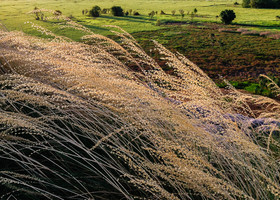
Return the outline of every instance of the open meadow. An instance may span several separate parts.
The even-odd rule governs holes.
[[[25,32],[32,33],[33,31],[27,26],[23,25],[24,22],[29,21],[34,21],[34,16],[26,14],[35,7],[54,10],[60,10],[64,15],[68,16],[72,15],[84,25],[86,25],[97,33],[105,34],[109,34],[108,29],[101,26],[106,25],[117,25],[124,29],[130,33],[142,31],[157,30],[162,27],[155,26],[157,18],[163,22],[169,21],[186,22],[191,21],[191,13],[196,7],[198,11],[197,16],[193,18],[193,21],[206,22],[220,22],[220,20],[215,17],[224,9],[233,9],[236,13],[237,18],[234,21],[234,23],[252,25],[265,26],[257,28],[268,29],[278,32],[280,25],[280,20],[276,20],[276,16],[280,15],[279,9],[246,9],[241,7],[241,5],[234,5],[235,0],[224,0],[206,1],[202,0],[198,1],[192,0],[155,0],[129,0],[131,1],[123,0],[105,0],[101,1],[97,0],[27,0],[0,0],[0,19],[10,30],[21,30]],[[113,6],[120,6],[126,11],[131,9],[140,13],[140,16],[115,17],[109,14],[104,14],[97,18],[94,18],[82,15],[82,10],[88,9],[89,11],[95,4],[102,8],[110,8]],[[70,37],[76,39],[80,38],[73,33],[69,34],[62,30],[57,30],[53,23],[44,23],[43,26],[55,31],[59,34],[65,34]],[[151,21],[147,14],[154,10],[159,12]],[[182,20],[179,10],[181,9],[185,11],[185,16]],[[159,15],[162,9],[167,15]],[[170,15],[172,10],[176,11],[175,16]],[[241,4],[241,0],[238,0],[239,4]]]
[[[0,0],[0,195],[0,200],[125,200],[149,200],[280,200],[280,58],[280,21],[275,17],[280,15],[280,9],[263,9],[241,8],[241,1],[210,0],[206,1],[162,0],[153,1],[145,0],[94,0]],[[102,9],[120,5],[128,15],[121,17],[104,14],[98,17],[90,17],[83,12],[96,4]],[[237,17],[232,24],[223,24],[217,16],[224,9],[233,9]],[[159,12],[152,18],[148,16],[153,10]],[[185,11],[182,18],[179,13],[180,9]],[[129,13],[137,12],[141,15],[134,15]],[[249,93],[238,89],[246,89]]]

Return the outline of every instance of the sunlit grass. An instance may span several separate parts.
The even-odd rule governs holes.
[[[21,32],[8,32],[0,29],[0,160],[0,182],[2,190],[1,198],[7,199],[15,196],[21,199],[171,199],[262,199],[266,200],[277,199],[280,193],[279,176],[279,143],[277,139],[279,131],[280,106],[279,102],[263,97],[257,97],[241,93],[228,84],[227,93],[223,93],[209,77],[197,66],[181,54],[174,54],[154,40],[154,51],[161,55],[165,65],[173,69],[173,74],[166,73],[158,63],[145,52],[132,36],[123,30],[113,26],[107,27],[113,30],[122,42],[118,43],[104,36],[96,34],[89,29],[61,15],[60,20],[69,28],[84,32],[82,42],[76,42],[68,38],[57,35],[35,24],[30,23],[36,30],[48,35],[48,39],[29,36]],[[278,89],[270,80],[270,84],[277,93]]]

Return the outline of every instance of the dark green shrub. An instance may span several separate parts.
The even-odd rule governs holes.
[[[141,14],[139,12],[135,11],[133,13],[134,16],[139,16]]]
[[[251,7],[250,4],[250,0],[243,0],[242,5],[242,7],[247,8]]]
[[[101,12],[101,8],[98,6],[94,6],[89,12],[90,16],[95,17],[99,17]]]
[[[235,12],[232,10],[226,10],[228,9],[225,10],[220,13],[221,21],[226,24],[230,24],[236,17]]]
[[[111,9],[111,13],[112,11],[113,16],[124,16],[124,14],[123,9],[119,6],[113,6]]]

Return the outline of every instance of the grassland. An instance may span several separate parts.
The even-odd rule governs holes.
[[[165,29],[158,31],[154,31],[135,33],[133,35],[145,49],[147,51],[153,47],[151,40],[155,40],[159,42],[175,53],[177,51],[183,54],[198,65],[212,78],[218,80],[220,75],[231,81],[249,81],[253,82],[258,79],[258,74],[280,74],[280,69],[279,65],[280,61],[280,50],[279,52],[280,40],[279,40],[257,36],[247,35],[241,35],[240,33],[220,32],[218,28],[210,24],[205,24],[202,26],[193,25],[179,26],[170,26]],[[238,28],[235,26],[231,26],[232,30]],[[153,55],[156,60],[158,55]],[[161,66],[165,66],[163,62]]]
[[[280,102],[269,98],[240,92],[225,81],[226,89],[220,89],[210,77],[217,79],[219,74],[232,81],[236,87],[246,86],[253,90],[251,82],[257,81],[258,74],[279,74],[279,49],[280,41],[266,36],[241,34],[236,30],[243,26],[255,29],[277,31],[280,23],[274,20],[278,10],[264,10],[244,9],[239,6],[233,6],[233,1],[92,1],[12,1],[2,0],[0,6],[1,20],[9,30],[20,30],[33,36],[17,31],[10,31],[0,28],[0,162],[0,199],[23,199],[27,200],[48,199],[146,199],[173,200],[230,199],[234,200],[247,199],[275,200],[280,198],[279,171],[280,149]],[[97,19],[82,15],[81,9],[88,9],[95,4],[106,8],[117,5],[140,12],[141,16],[113,17],[107,14]],[[74,16],[73,20],[35,20],[34,15],[25,15],[35,7],[60,10],[67,16]],[[225,26],[217,22],[216,15],[224,8],[234,8],[238,16],[235,25]],[[195,7],[199,10],[193,21],[188,14],[184,19],[168,14],[173,10],[184,9],[186,13]],[[280,97],[280,87],[268,77],[264,76],[266,87]],[[146,14],[152,10],[165,10],[168,15],[158,15],[151,21]],[[117,28],[117,36],[113,36],[106,24],[119,26],[129,31],[131,35]],[[41,33],[47,30],[38,28],[39,32],[27,20],[51,30],[47,36]],[[160,19],[163,25],[155,26],[155,19]],[[94,33],[111,34],[106,37]]]
[[[279,162],[280,104],[272,99],[241,93],[230,87],[225,95],[202,70],[183,56],[174,54],[155,41],[155,51],[161,53],[163,61],[168,63],[174,73],[168,73],[157,64],[128,33],[119,32],[123,42],[119,43],[94,33],[87,29],[88,33],[84,43],[70,41],[64,37],[53,35],[53,39],[45,39],[26,35],[20,32],[9,32],[0,29],[0,161],[0,191],[1,199],[10,199],[15,198],[27,200],[71,199],[75,200],[86,199],[141,199],[178,200],[225,199],[234,200],[247,199],[278,200],[280,192],[279,177]],[[67,21],[80,29],[81,26],[72,21]],[[280,88],[275,86],[275,90],[280,96]]]
[[[22,25],[26,21],[35,21],[33,16],[25,14],[36,7],[62,11],[67,16],[72,15],[81,23],[89,27],[97,33],[106,34],[110,34],[107,28],[101,27],[104,25],[116,25],[121,27],[130,33],[142,31],[148,31],[161,29],[163,27],[155,26],[155,21],[158,19],[164,22],[168,21],[187,22],[191,21],[191,17],[187,13],[191,13],[195,7],[198,11],[196,18],[194,17],[193,21],[208,22],[219,22],[216,17],[223,9],[233,9],[236,13],[237,17],[234,23],[249,25],[256,25],[255,28],[268,29],[275,31],[279,30],[280,22],[275,19],[275,16],[280,15],[279,10],[273,9],[243,9],[240,5],[236,6],[232,5],[235,1],[231,0],[213,1],[180,1],[166,0],[162,1],[138,0],[128,1],[124,0],[112,1],[106,0],[102,1],[82,0],[74,0],[68,1],[64,0],[60,1],[52,0],[32,0],[28,1],[16,0],[1,0],[0,11],[0,20],[11,30],[21,30],[28,33],[35,34],[29,26]],[[90,9],[93,5],[98,5],[102,8],[109,8],[115,5],[121,6],[126,10],[131,9],[140,13],[140,16],[116,17],[109,15],[103,15],[98,18],[94,18],[82,15],[82,9]],[[69,31],[58,30],[58,26],[56,26],[52,23],[46,23],[36,22],[54,31],[59,34],[66,35]],[[152,21],[147,14],[153,10],[158,11],[162,10],[168,15],[156,15]],[[78,39],[80,35],[74,32],[70,32],[69,36],[75,39]],[[178,10],[183,9],[186,15],[182,20]],[[175,16],[171,16],[171,10],[177,10]],[[237,1],[241,4],[241,0]]]
[[[275,16],[280,15],[280,11],[276,9],[256,9],[242,8],[241,5],[234,5],[234,0],[208,1],[173,1],[171,0],[159,1],[138,0],[128,1],[123,0],[113,1],[106,0],[102,1],[77,0],[67,1],[45,0],[33,1],[35,0],[26,1],[2,0],[0,8],[0,21],[10,30],[19,30],[35,36],[46,37],[24,22],[30,21],[48,29],[58,35],[66,36],[77,41],[86,33],[69,28],[61,28],[61,24],[55,20],[46,20],[48,21],[35,20],[35,16],[27,13],[36,7],[54,10],[61,10],[64,15],[69,16],[73,16],[74,20],[95,32],[104,35],[112,35],[109,28],[103,26],[106,25],[116,25],[133,34],[144,47],[148,53],[151,46],[147,40],[154,39],[165,45],[173,51],[179,51],[196,63],[212,78],[217,81],[218,74],[230,80],[237,86],[252,92],[257,88],[258,75],[264,73],[264,74],[279,77],[279,40],[275,40],[256,36],[243,36],[239,34],[227,33],[219,33],[218,29],[224,27],[216,17],[223,9],[233,9],[236,13],[237,17],[234,21],[233,29],[245,27],[246,29],[260,31],[267,31],[279,33],[280,27],[280,20],[276,20]],[[131,9],[140,13],[140,16],[115,17],[109,14],[102,14],[101,17],[93,18],[82,14],[82,10],[89,9],[94,5],[98,5],[102,8],[109,8],[115,5],[121,6],[126,10]],[[153,9],[159,13],[162,9],[167,15],[157,14],[152,20],[147,16]],[[179,9],[185,10],[185,17],[182,19],[179,13]],[[198,11],[193,19],[190,14],[196,7]],[[176,10],[175,16],[170,15],[172,10]],[[157,19],[161,22],[161,26],[156,26]],[[210,38],[210,34],[214,34],[215,38]],[[181,27],[180,24],[186,24]],[[241,4],[241,0],[237,1]]]

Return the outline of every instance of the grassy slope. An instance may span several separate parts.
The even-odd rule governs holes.
[[[229,80],[236,81],[245,81],[247,80],[253,82],[257,80],[259,74],[280,74],[279,62],[280,54],[279,49],[280,41],[268,38],[257,36],[242,35],[238,33],[232,33],[220,32],[212,24],[207,26],[172,26],[167,28],[162,31],[154,31],[138,33],[133,34],[134,36],[145,49],[147,51],[152,48],[152,43],[150,39],[156,40],[174,52],[178,51],[183,54],[203,69],[212,79],[218,79],[218,73]],[[213,34],[214,38],[211,38],[211,34]]]
[[[274,151],[279,152],[279,144],[268,136],[269,130],[277,130],[273,124],[252,123],[253,118],[248,118],[243,115],[254,116],[254,111],[249,109],[244,100],[252,101],[256,107],[264,107],[258,115],[262,119],[269,116],[279,120],[279,103],[261,97],[257,99],[231,90],[231,95],[224,95],[206,75],[196,66],[183,57],[178,58],[163,47],[158,46],[158,51],[164,54],[175,71],[174,75],[167,74],[137,46],[133,45],[135,41],[125,38],[132,46],[125,45],[121,47],[109,40],[101,40],[92,33],[91,42],[93,46],[87,44],[50,41],[25,36],[19,33],[0,31],[1,66],[0,77],[0,156],[2,165],[0,165],[0,185],[3,199],[11,199],[12,195],[24,200],[43,199],[158,199],[162,200],[197,199],[257,199],[268,200],[277,199],[280,189],[278,160],[270,156]],[[131,71],[129,64],[135,63],[149,69],[144,71]],[[267,154],[259,144],[259,140],[265,147],[276,147],[271,151],[267,148]],[[11,65],[4,65],[8,59]],[[16,73],[9,73],[10,69]]]

